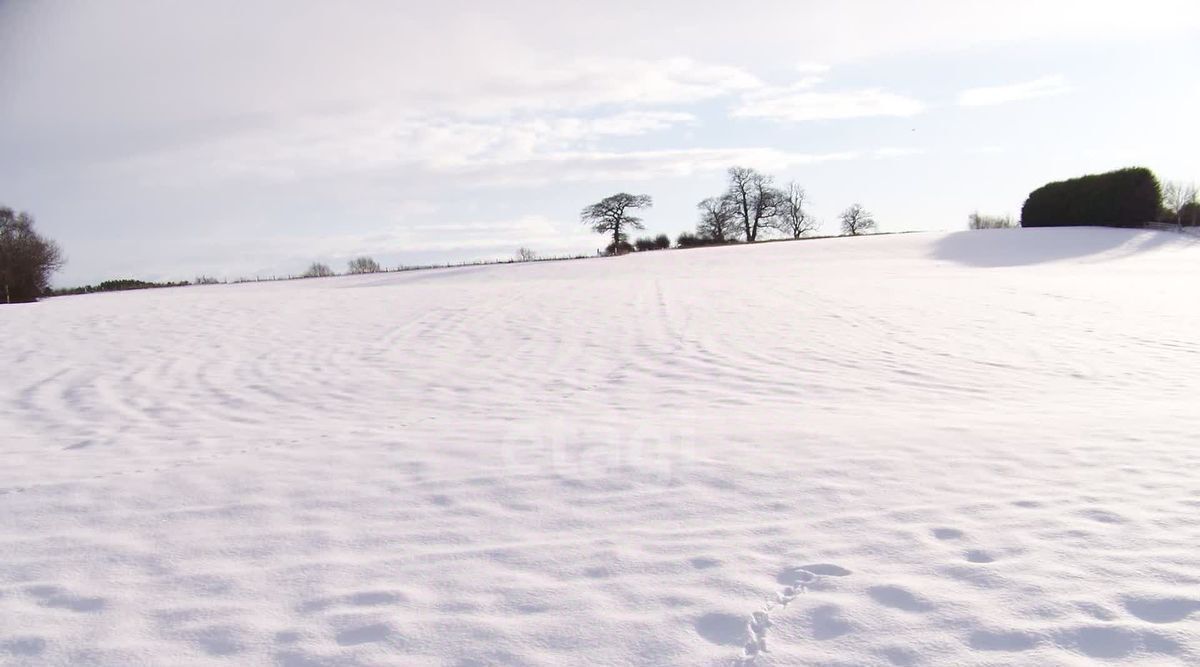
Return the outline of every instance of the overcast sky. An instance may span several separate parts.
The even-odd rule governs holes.
[[[578,209],[616,191],[651,194],[656,204],[645,215],[648,232],[676,234],[695,225],[697,200],[721,192],[727,166],[747,165],[804,185],[827,232],[835,232],[837,212],[858,201],[874,213],[884,231],[963,228],[969,211],[1017,215],[1027,192],[1044,182],[1129,165],[1145,165],[1164,178],[1200,181],[1200,4],[1194,0],[839,2],[772,1],[436,2],[60,1],[0,0],[0,203],[33,213],[42,232],[59,241],[70,261],[55,283],[67,285],[119,277],[187,279],[297,273],[315,259],[342,269],[349,257],[368,253],[386,265],[511,256],[521,245],[545,254],[596,251],[605,241],[579,225]]]

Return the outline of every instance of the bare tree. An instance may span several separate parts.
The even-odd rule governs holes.
[[[49,277],[65,263],[61,251],[56,243],[39,235],[33,228],[34,220],[27,212],[17,213],[6,207],[0,207],[0,286],[2,290],[0,297],[4,303],[31,302],[45,294],[49,286]]]
[[[842,226],[842,231],[844,235],[858,235],[866,233],[877,228],[877,223],[869,212],[859,204],[855,203],[840,214],[840,218]]]
[[[1011,216],[984,215],[976,211],[968,215],[968,226],[970,230],[997,229],[1014,228],[1016,225]]]
[[[353,259],[348,264],[348,273],[353,274],[362,274],[377,273],[381,271],[381,267],[373,258],[363,256]]]
[[[743,236],[747,242],[755,242],[761,226],[769,226],[770,221],[778,215],[783,195],[781,191],[772,186],[773,178],[754,169],[735,166],[728,170],[729,184],[726,196],[734,202],[735,209],[743,224]]]
[[[1163,207],[1174,219],[1177,224],[1182,226],[1185,222],[1185,217],[1192,218],[1191,223],[1195,225],[1196,209],[1199,194],[1195,183],[1185,183],[1181,181],[1167,181],[1163,186]]]
[[[533,261],[538,258],[537,253],[531,249],[526,247],[520,247],[515,254],[515,260],[519,262],[524,262]]]
[[[772,222],[773,227],[789,235],[794,239],[798,239],[808,232],[815,231],[818,227],[817,221],[805,210],[805,205],[809,203],[805,190],[797,183],[793,181],[788,183],[785,189],[781,191],[780,196],[779,213]]]
[[[581,211],[581,222],[588,225],[597,233],[612,234],[611,253],[617,253],[627,242],[627,230],[641,230],[645,228],[640,218],[631,214],[631,209],[647,208],[652,206],[652,198],[648,195],[633,195],[626,193],[617,193],[585,208]]]
[[[738,224],[738,211],[737,206],[733,199],[727,196],[705,198],[697,206],[700,211],[700,220],[697,226],[697,231],[700,236],[722,243],[729,242],[736,240],[739,233]]]
[[[329,277],[335,275],[328,265],[317,262],[313,262],[302,275],[303,278],[324,277]]]

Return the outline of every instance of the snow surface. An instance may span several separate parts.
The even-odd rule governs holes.
[[[1173,234],[1105,229],[1050,229],[907,235],[664,252],[617,258],[69,297],[0,309],[0,433],[0,662],[15,665],[811,665],[1200,664],[1200,300],[1200,241]]]

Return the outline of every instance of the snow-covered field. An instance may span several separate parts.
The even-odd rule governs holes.
[[[19,665],[814,665],[1176,665],[1200,663],[1200,242],[1170,233],[1063,229],[908,235],[665,252],[618,258],[70,297],[0,309],[0,447],[0,663]]]

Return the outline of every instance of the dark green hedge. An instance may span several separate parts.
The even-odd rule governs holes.
[[[1032,192],[1022,207],[1021,222],[1022,227],[1043,227],[1093,225],[1127,227],[1137,227],[1156,219],[1159,212],[1161,193],[1159,182],[1152,172],[1145,168],[1128,168],[1120,170],[1050,183]]]
[[[79,287],[54,289],[48,290],[48,296],[60,296],[119,291],[185,286],[189,285],[189,281],[169,282],[151,282],[133,279],[119,279],[104,281],[96,285],[87,285]]]

